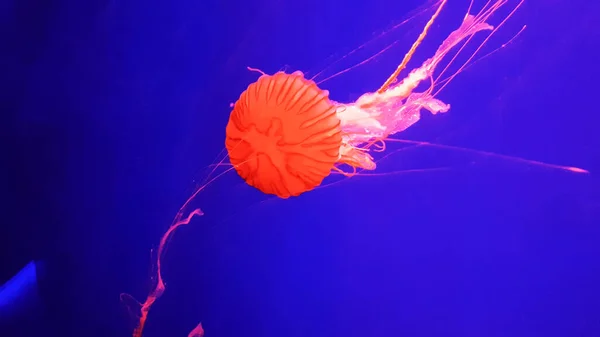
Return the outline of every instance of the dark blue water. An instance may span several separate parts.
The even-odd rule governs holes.
[[[399,136],[587,169],[591,174],[577,174],[482,155],[424,147],[401,151],[381,163],[379,173],[449,166],[448,170],[353,178],[288,200],[270,199],[249,187],[233,172],[211,186],[193,203],[207,214],[175,234],[163,263],[167,290],[152,310],[144,336],[184,336],[202,320],[207,336],[395,336],[526,337],[600,336],[600,183],[600,143],[597,102],[600,50],[599,5],[592,1],[530,0],[488,41],[480,56],[499,48],[527,24],[526,30],[505,47],[462,72],[438,97],[452,106],[446,115],[428,116]],[[397,45],[372,62],[321,84],[335,100],[348,102],[382,84],[415,39],[433,11],[421,15],[331,67],[327,65],[409,16],[423,1],[229,1],[22,1],[2,2],[2,64],[1,88],[3,153],[2,257],[2,280],[8,280],[32,260],[38,261],[39,299],[9,302],[4,321],[7,336],[128,336],[133,323],[118,298],[125,291],[142,300],[150,288],[151,252],[171,220],[223,147],[229,106],[258,75],[245,69],[246,65],[268,72],[301,70],[311,76],[326,68],[321,79],[364,60],[396,40]],[[428,58],[464,15],[469,1],[450,2],[408,67],[415,67]],[[512,0],[492,20],[498,24],[517,2]],[[467,56],[482,39],[478,38],[464,51]],[[3,288],[5,295],[18,290]]]

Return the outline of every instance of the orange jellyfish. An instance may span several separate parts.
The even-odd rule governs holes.
[[[396,140],[389,137],[406,129],[418,121],[423,109],[433,114],[447,112],[451,106],[436,98],[439,91],[457,75],[472,59],[489,37],[522,5],[523,0],[518,3],[510,14],[495,28],[486,22],[495,11],[505,4],[506,0],[489,1],[477,15],[467,14],[459,27],[444,40],[434,55],[399,82],[397,78],[412,56],[448,0],[441,0],[436,11],[398,67],[377,91],[363,94],[353,103],[341,103],[330,100],[328,91],[320,89],[314,81],[307,79],[298,71],[288,74],[281,72],[271,75],[263,74],[242,93],[234,105],[227,125],[225,146],[232,167],[221,175],[233,169],[250,185],[268,194],[283,198],[300,195],[317,187],[332,171],[351,176],[357,173],[357,169],[375,170],[376,164],[370,152],[374,145]],[[197,208],[184,217],[192,200],[211,182],[217,179],[219,175],[197,189],[180,209],[166,233],[162,236],[157,253],[155,286],[142,304],[136,302],[137,323],[132,336],[141,337],[148,313],[153,303],[161,296],[165,289],[161,271],[161,259],[167,242],[171,235],[178,227],[189,223],[194,216],[204,214]],[[459,44],[481,31],[491,31],[487,38],[458,71],[444,81],[434,78],[434,72],[442,60]],[[480,153],[523,162],[577,172],[588,172],[582,169],[554,165],[478,151]],[[422,92],[414,92],[424,80],[432,80],[429,88]],[[189,336],[201,336],[204,332],[200,323]],[[134,298],[123,293],[122,300],[131,302]],[[343,171],[344,164],[351,167],[350,171]],[[435,86],[441,83],[441,89]]]
[[[433,73],[440,62],[457,44],[478,32],[494,28],[485,22],[505,1],[498,1],[484,9],[477,16],[467,15],[460,26],[443,42],[434,55],[397,84],[397,78],[447,1],[442,1],[419,37],[396,70],[375,93],[364,93],[357,101],[347,104],[339,103],[329,99],[329,91],[318,88],[315,82],[307,79],[298,71],[288,74],[281,72],[271,75],[264,74],[244,91],[235,104],[226,129],[226,146],[231,164],[245,181],[265,193],[284,198],[301,194],[316,187],[334,170],[350,176],[356,173],[357,169],[374,170],[376,165],[368,150],[375,144],[383,144],[392,135],[408,128],[419,120],[421,111],[425,109],[434,114],[448,111],[450,106],[435,98],[434,81],[426,92],[412,92],[422,81],[433,78]],[[345,164],[353,168],[351,172],[344,172],[339,166]]]

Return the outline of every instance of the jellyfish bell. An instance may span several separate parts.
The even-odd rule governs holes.
[[[307,80],[301,72],[297,71],[290,74],[279,72],[273,75],[263,75],[242,93],[233,108],[226,129],[226,139],[225,144],[231,163],[237,172],[249,185],[257,188],[267,194],[272,194],[282,198],[299,195],[316,187],[328,176],[339,158],[340,148],[342,140],[340,121],[336,114],[336,106],[328,97],[328,91],[320,89],[313,81]]]

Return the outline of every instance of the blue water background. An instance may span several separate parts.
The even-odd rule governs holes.
[[[599,5],[592,1],[528,1],[483,48],[481,56],[509,41],[525,24],[528,28],[507,46],[468,68],[438,96],[453,107],[447,114],[434,116],[425,113],[421,121],[398,137],[464,147],[590,170],[587,176],[481,155],[425,147],[401,151],[380,164],[379,172],[446,167],[450,170],[355,178],[287,200],[270,199],[249,187],[233,172],[209,187],[194,204],[207,214],[175,234],[163,263],[168,290],[152,310],[145,336],[185,336],[201,320],[209,336],[349,336],[487,336],[600,336],[600,192],[597,175],[600,171],[597,95],[600,52],[598,22]],[[258,75],[245,69],[248,65],[268,72],[301,70],[312,76],[324,68],[329,75],[363,60],[395,40],[399,43],[375,61],[321,84],[336,101],[353,101],[363,92],[375,90],[397,65],[433,11],[429,10],[333,67],[329,64],[409,16],[423,1],[280,1],[60,1],[45,9],[44,33],[35,44],[35,58],[9,54],[15,64],[7,74],[5,93],[16,83],[21,87],[15,130],[25,138],[47,128],[60,140],[50,156],[60,169],[49,173],[33,161],[32,168],[55,212],[46,232],[52,239],[39,259],[48,260],[50,286],[44,288],[53,327],[73,336],[127,336],[130,321],[119,301],[119,293],[127,292],[142,300],[150,286],[151,251],[177,211],[223,147],[229,105]],[[469,2],[451,0],[409,66],[418,66],[461,21]],[[512,0],[491,20],[497,24],[517,3]],[[27,13],[35,11],[13,3],[9,9]]]

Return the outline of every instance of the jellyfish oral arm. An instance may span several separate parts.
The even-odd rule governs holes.
[[[369,147],[378,142],[383,142],[391,135],[403,131],[418,121],[420,117],[421,110],[425,109],[433,114],[447,112],[451,106],[434,97],[433,90],[435,83],[433,76],[435,69],[448,53],[462,41],[481,31],[492,30],[494,27],[485,22],[498,6],[494,6],[475,16],[467,14],[460,27],[451,33],[443,42],[432,57],[425,61],[420,67],[413,70],[401,81],[397,84],[388,85],[395,82],[394,73],[379,91],[366,93],[359,97],[355,102],[347,104],[335,102],[337,107],[336,112],[341,124],[343,142],[340,149],[340,157],[339,162],[364,169],[372,170],[377,167],[368,151]],[[431,79],[431,86],[425,92],[412,92],[426,79]],[[409,53],[414,52],[413,47]]]

